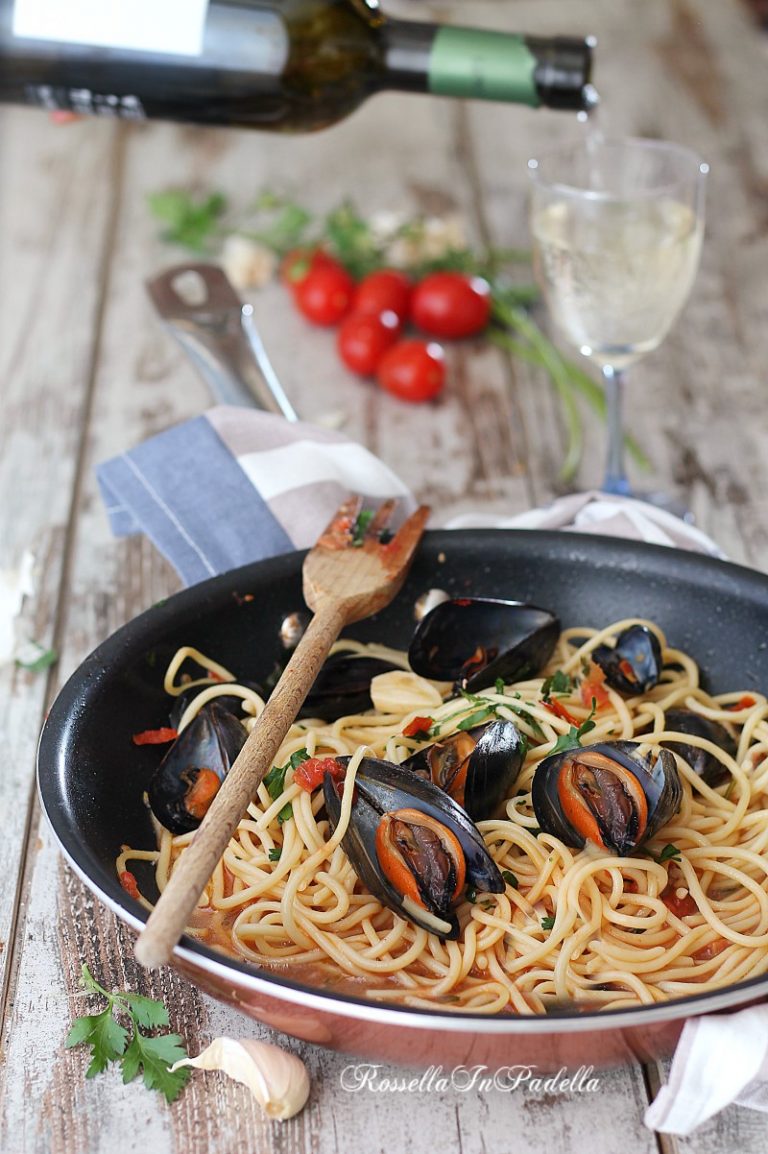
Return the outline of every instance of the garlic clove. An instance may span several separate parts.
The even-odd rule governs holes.
[[[197,1057],[180,1060],[171,1067],[172,1071],[184,1066],[189,1066],[206,1070],[218,1070],[235,1080],[247,1086],[268,1117],[276,1119],[288,1119],[301,1111],[309,1097],[310,1085],[305,1065],[300,1059],[274,1045],[253,1040],[238,1040],[226,1037],[215,1038]]]

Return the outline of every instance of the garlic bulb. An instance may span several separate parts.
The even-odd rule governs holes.
[[[197,1057],[180,1060],[172,1066],[172,1070],[187,1066],[208,1070],[219,1070],[235,1080],[247,1086],[268,1117],[278,1119],[287,1119],[300,1112],[308,1099],[310,1088],[309,1078],[304,1064],[300,1059],[274,1045],[253,1040],[238,1040],[226,1037],[215,1038]]]

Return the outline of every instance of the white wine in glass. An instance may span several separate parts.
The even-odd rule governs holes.
[[[624,369],[662,343],[688,298],[698,266],[703,230],[703,183],[707,167],[690,150],[656,140],[597,140],[553,152],[528,163],[532,181],[531,223],[535,270],[553,320],[564,336],[601,369],[605,385],[608,415],[608,457],[603,491],[627,495],[631,492],[623,461],[622,393]],[[654,503],[672,505],[654,496]]]

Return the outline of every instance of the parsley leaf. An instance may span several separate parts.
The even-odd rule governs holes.
[[[502,870],[501,875],[504,881],[514,889],[519,889],[519,881],[515,874],[509,870]]]
[[[358,515],[353,530],[351,543],[353,547],[362,547],[367,530],[374,516],[374,510],[370,509],[362,509]]]
[[[284,782],[289,763],[287,763],[282,767],[274,765],[263,778],[263,782],[272,800],[276,800],[284,791]]]
[[[64,1044],[69,1048],[82,1044],[91,1045],[91,1061],[85,1076],[91,1078],[103,1071],[114,1061],[120,1061],[124,1083],[132,1081],[142,1069],[146,1087],[160,1090],[170,1103],[176,1098],[188,1080],[190,1072],[187,1067],[171,1073],[169,1066],[186,1056],[180,1037],[175,1034],[148,1035],[142,1032],[168,1026],[168,1012],[161,1002],[131,992],[109,993],[93,978],[87,966],[83,965],[81,971],[81,985],[91,994],[107,1000],[107,1007],[100,1013],[76,1018]],[[124,1026],[117,1018],[128,1019],[128,1027]]]
[[[164,1094],[169,1103],[173,1102],[187,1083],[191,1073],[188,1066],[172,1072],[169,1067],[187,1055],[177,1034],[167,1034],[151,1037],[144,1036],[136,1029],[132,1040],[125,1052],[122,1062],[123,1082],[127,1083],[135,1079],[141,1069],[143,1073],[144,1085],[149,1089],[156,1089]]]
[[[545,916],[545,917],[541,919],[541,925],[542,929],[549,931],[553,928],[555,923],[555,919],[554,915]]]
[[[168,1012],[162,1002],[132,993],[127,993],[122,996],[128,1005],[136,1026],[147,1029],[154,1029],[168,1026],[169,1022]]]
[[[166,225],[162,238],[198,252],[204,252],[219,229],[219,219],[226,210],[226,199],[221,193],[215,193],[199,198],[183,190],[167,190],[150,194],[148,200],[151,212]]]
[[[549,700],[552,693],[563,695],[571,694],[573,687],[573,683],[571,677],[562,670],[558,670],[550,677],[543,682],[541,693],[544,700]]]
[[[128,1033],[112,1016],[111,1005],[100,1014],[86,1016],[76,1019],[65,1041],[65,1046],[69,1048],[81,1044],[91,1045],[91,1061],[86,1073],[86,1078],[91,1078],[106,1069],[109,1063],[120,1058],[126,1049]]]
[[[291,819],[293,815],[292,803],[289,802],[280,810],[277,816],[278,823],[281,824]]]
[[[488,706],[470,715],[457,724],[457,730],[462,731],[469,730],[481,724],[494,714],[495,710],[493,706]]]
[[[656,858],[656,860],[660,865],[668,861],[679,861],[681,857],[681,851],[678,847],[671,843],[667,843],[663,848],[660,853]]]
[[[305,761],[309,759],[307,748],[303,747],[292,754],[284,766],[273,765],[264,778],[263,782],[272,800],[277,800],[284,791],[285,787],[285,777],[289,768],[294,770]],[[281,809],[281,815],[290,808],[290,803]],[[279,815],[280,821],[288,819]],[[292,810],[287,816],[291,816]]]
[[[38,673],[43,672],[58,661],[58,652],[52,648],[47,649],[35,641],[29,641],[22,649],[15,660],[15,666],[31,673]]]
[[[282,847],[271,847],[268,852],[268,858],[270,862],[275,862],[280,860],[281,853],[282,851]]]
[[[499,677],[495,681],[495,692],[500,695],[503,695],[505,690],[505,684],[503,679]]]
[[[588,717],[581,724],[578,728],[571,725],[568,732],[558,738],[551,752],[553,754],[580,747],[582,743],[580,739],[589,732],[595,728],[595,723],[593,719],[596,709],[597,704],[595,698],[593,698],[591,711]]]

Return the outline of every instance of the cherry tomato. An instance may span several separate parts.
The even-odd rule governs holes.
[[[485,328],[489,320],[491,303],[490,288],[487,282],[479,277],[470,277],[458,272],[448,271],[434,273],[425,277],[414,289],[411,304],[411,319],[418,328],[431,335],[447,338],[462,338],[477,334]]]
[[[355,287],[354,281],[342,266],[334,263],[315,265],[297,285],[294,294],[298,308],[306,318],[318,325],[327,326],[337,325],[351,309]]]
[[[403,400],[415,402],[431,399],[438,395],[444,386],[445,376],[444,353],[440,345],[416,339],[397,341],[383,356],[378,367],[377,378],[381,387]]]
[[[339,265],[323,248],[304,246],[289,251],[282,259],[280,265],[280,279],[290,290],[295,290],[313,268],[323,265]]]
[[[390,309],[379,314],[354,312],[345,318],[339,330],[337,340],[337,349],[342,360],[352,371],[365,376],[373,375],[384,353],[395,343],[399,334],[400,326],[397,316]]]
[[[357,288],[354,305],[355,311],[379,314],[385,311],[393,311],[402,324],[408,317],[413,286],[411,280],[405,273],[392,269],[381,269],[366,276]]]

